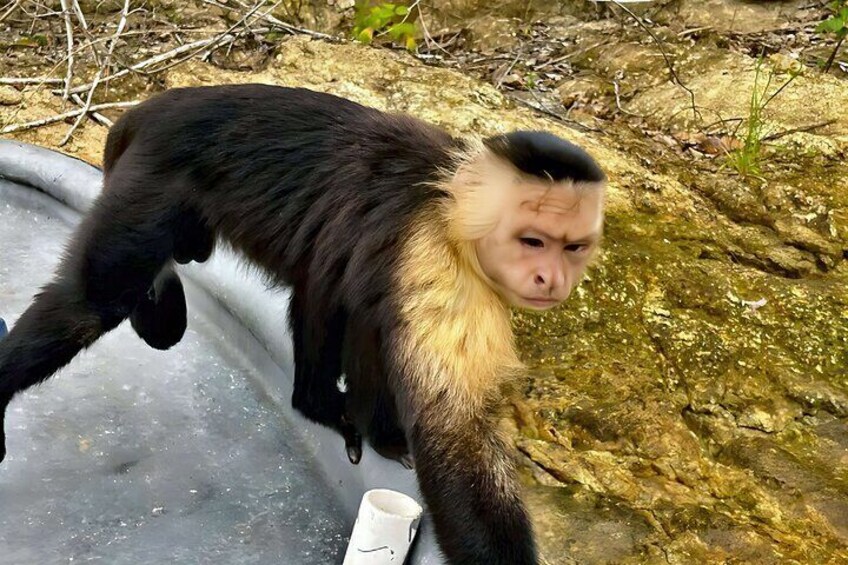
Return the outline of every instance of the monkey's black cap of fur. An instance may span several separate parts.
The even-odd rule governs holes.
[[[484,144],[495,154],[506,159],[523,172],[541,178],[556,181],[571,180],[577,182],[601,182],[605,180],[605,175],[598,165],[588,153],[578,146],[549,133],[540,131],[516,131],[484,139]]]

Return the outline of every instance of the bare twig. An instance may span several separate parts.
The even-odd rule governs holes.
[[[338,38],[319,32],[291,25],[284,22],[267,12],[260,17],[265,20],[265,21],[292,34],[302,34],[331,41],[338,41]],[[245,9],[249,6],[241,0],[235,0],[235,3]],[[206,0],[203,0],[204,2],[211,3]]]
[[[39,77],[4,77],[0,79],[0,85],[16,85],[39,84],[63,84],[66,80],[61,78]]]
[[[682,31],[677,34],[680,38],[686,37],[689,35],[696,34],[705,31],[712,30],[713,26],[708,25],[694,28],[687,29]]]
[[[789,129],[764,136],[761,141],[772,141],[791,134],[803,132],[807,132],[826,127],[835,123],[839,120],[835,119],[831,119],[826,121],[814,124]]]
[[[443,45],[434,39],[430,33],[426,23],[425,18],[420,5],[420,2],[416,2],[415,6],[418,12],[418,21],[422,29],[424,40],[429,50],[434,46],[450,57],[454,56],[445,49]]]
[[[846,36],[843,35],[838,41],[824,66],[824,71],[825,73],[829,72],[833,64],[837,54],[842,44],[845,40]]]
[[[600,132],[601,130],[584,124],[575,120],[569,118],[546,107],[539,100],[535,104],[532,102],[516,96],[509,96],[510,99],[522,105],[541,113],[556,119],[580,131],[585,131]]]
[[[40,77],[6,77],[0,78],[0,85],[24,85],[35,84],[39,86],[46,84],[63,84],[65,79],[46,76]],[[105,37],[95,38],[83,45],[81,45],[74,49],[73,53],[76,54],[90,47],[91,45],[108,41],[111,37]],[[56,70],[59,66],[65,63],[67,55],[58,60],[47,72],[51,73]],[[85,91],[90,87],[90,83],[79,88],[74,88],[70,90],[71,94]],[[138,31],[134,32],[124,32],[123,37],[131,35],[146,35],[149,31]],[[53,94],[63,95],[63,89],[57,89],[52,91]]]
[[[87,21],[81,8],[80,8],[78,0],[71,0],[72,2],[71,6],[82,29],[85,36],[89,40],[87,44],[91,51],[95,62],[97,66],[101,65],[100,55],[92,42],[93,38],[88,27]]]
[[[609,40],[603,40],[605,41],[598,42],[588,46],[566,54],[557,58],[546,61],[534,67],[534,70],[540,70],[546,67],[560,63],[573,57],[587,52],[595,48],[608,44]]]
[[[15,0],[10,3],[10,7],[0,16],[0,24],[6,19],[19,7],[23,0]]]
[[[238,21],[223,32],[214,37],[207,45],[183,58],[172,62],[164,66],[151,71],[157,73],[166,70],[182,63],[192,58],[201,52],[207,51],[206,58],[216,48],[222,46],[223,43],[232,43],[238,36],[231,33],[237,28],[242,26],[263,4],[265,0],[260,0]],[[280,2],[277,2],[266,11],[265,14],[261,14],[260,17],[272,11]]]
[[[34,121],[18,124],[13,124],[0,129],[0,134],[7,134],[19,131],[36,128],[65,120],[79,115],[85,113],[83,109],[77,109],[60,114]],[[132,101],[134,102],[122,102],[106,103],[91,105],[88,109],[89,112],[112,108],[128,108],[136,105],[140,102]]]
[[[186,52],[207,46],[213,42],[216,38],[211,38],[197,41],[183,45],[135,64],[129,67],[115,73],[102,78],[100,82],[102,84],[127,75],[132,72],[142,72],[148,67],[174,58]],[[87,91],[92,86],[92,82],[71,89],[70,93],[79,93]]]
[[[744,121],[744,118],[738,117],[732,118],[722,118],[704,126],[703,127],[704,132],[708,132],[710,130],[715,126],[734,122],[738,124]]]
[[[490,56],[478,57],[472,60],[468,61],[468,65],[477,65],[481,63],[489,63],[494,61],[503,60],[512,60],[514,55],[506,54],[501,55],[494,55]]]
[[[620,95],[620,88],[619,81],[623,79],[624,75],[623,71],[619,70],[615,75],[613,82],[616,105],[619,111],[626,115],[641,118],[645,117],[643,115],[639,114],[626,110],[622,107]]]
[[[82,11],[77,0],[72,0],[71,6],[82,28],[87,31],[88,29],[87,22],[83,12]]]
[[[93,96],[96,89],[106,68],[108,67],[115,47],[127,23],[127,17],[129,10],[129,0],[124,0],[124,4],[116,31],[109,46],[106,56],[103,63],[98,69],[97,73],[88,92],[83,109],[82,113],[78,115],[75,121],[59,144],[60,147],[67,143],[76,129],[85,117],[91,105]]]
[[[89,112],[89,115],[97,122],[104,126],[109,127],[113,125],[112,121],[101,114],[97,112]],[[70,97],[72,101],[82,108],[86,107],[85,106],[85,101],[77,94],[72,94]]]
[[[68,4],[68,0],[61,0],[61,5],[63,13],[65,25],[67,46],[67,70],[64,83],[63,98],[67,100],[69,96],[70,86],[72,81],[74,60],[73,41],[73,31],[71,21],[71,12]]]
[[[505,71],[501,74],[495,86],[499,91],[503,83],[506,78],[511,72],[521,55],[521,49],[519,49],[516,54],[514,58]]]
[[[672,80],[689,94],[691,102],[691,108],[693,113],[693,117],[702,121],[702,117],[696,105],[694,92],[681,81],[668,56],[665,51],[662,42],[644,22],[643,20],[620,2],[616,0],[612,0],[613,3],[633,18],[637,23],[641,27],[648,33],[657,45],[672,76]]]
[[[239,21],[245,29],[236,33],[232,41],[229,41],[226,54],[229,58],[232,49],[235,45],[235,41],[248,32],[255,36],[260,33],[266,33],[270,30],[266,27],[260,28],[255,28],[251,27],[251,23],[247,21],[251,14],[249,13]],[[213,54],[216,47],[207,50],[202,58],[205,62]],[[263,13],[265,14],[270,13],[280,5],[283,0],[279,0]],[[259,19],[261,19],[263,14],[259,14]],[[261,5],[261,2],[256,6]]]

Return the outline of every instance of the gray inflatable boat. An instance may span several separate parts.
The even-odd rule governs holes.
[[[341,437],[300,417],[290,406],[294,362],[286,322],[288,291],[266,288],[260,275],[232,252],[221,247],[207,264],[180,267],[189,306],[189,327],[181,343],[164,353],[145,346],[126,323],[97,342],[46,383],[14,398],[6,415],[8,456],[0,466],[0,565],[94,562],[113,564],[147,563],[306,564],[341,563],[362,495],[371,488],[392,488],[422,501],[413,472],[379,456],[366,445],[360,465],[349,464]],[[101,172],[93,166],[56,152],[15,141],[0,140],[0,313],[11,327],[41,286],[48,282],[68,237],[101,188]],[[442,564],[426,513],[407,564],[424,565]]]

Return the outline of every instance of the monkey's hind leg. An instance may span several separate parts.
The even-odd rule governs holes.
[[[72,360],[80,350],[89,346],[128,317],[140,299],[152,285],[157,274],[171,257],[173,246],[174,210],[151,207],[147,190],[114,184],[114,190],[105,190],[75,234],[53,280],[38,294],[33,302],[17,321],[11,331],[0,343],[0,461],[5,457],[5,436],[2,423],[6,407],[14,395],[44,380]],[[110,181],[117,184],[120,175],[112,173]]]
[[[192,261],[203,263],[211,256],[215,245],[215,236],[199,213],[193,209],[182,211],[175,239],[173,255],[176,262],[180,264],[187,264]]]
[[[166,350],[178,343],[184,335],[187,325],[187,308],[184,290],[180,278],[171,266],[166,266],[158,275],[153,284],[141,298],[130,316],[133,329],[151,347],[162,350]],[[175,230],[173,256],[176,263],[185,264],[194,261],[201,263],[209,259],[214,249],[214,235],[198,212],[192,209],[181,211]]]
[[[187,325],[187,308],[183,286],[179,277],[170,267],[166,267],[159,274],[150,288],[139,300],[130,317],[132,326],[136,333],[150,346],[157,349],[166,350],[178,343],[184,335]]]

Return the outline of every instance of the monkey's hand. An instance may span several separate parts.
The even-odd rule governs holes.
[[[342,415],[339,430],[344,439],[346,452],[350,462],[353,464],[358,464],[362,456],[362,439],[361,435],[346,415]]]
[[[512,461],[505,443],[498,435],[492,422],[484,416],[463,416],[456,414],[445,414],[445,410],[431,409],[414,425],[411,437],[420,487],[432,515],[439,545],[450,564],[523,565],[538,565],[538,560],[530,521],[521,499]]]

